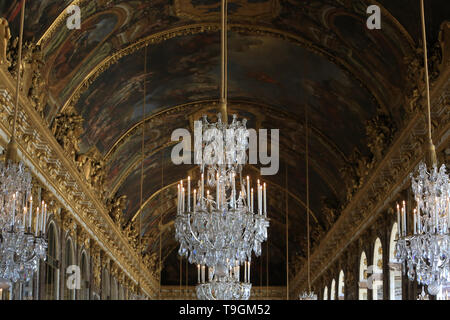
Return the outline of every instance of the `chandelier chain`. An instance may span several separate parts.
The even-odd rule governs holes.
[[[421,17],[423,45],[424,60],[425,74],[426,87],[427,101],[427,105],[428,137],[430,141],[432,140],[431,129],[431,108],[430,95],[429,74],[428,67],[427,48],[426,31],[425,24],[424,5],[424,1],[422,0],[420,1],[421,7]]]

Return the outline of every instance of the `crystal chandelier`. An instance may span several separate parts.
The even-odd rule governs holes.
[[[0,165],[0,174],[1,178],[0,187],[1,219],[0,242],[0,277],[8,280],[12,282],[22,281],[26,282],[30,280],[33,274],[37,269],[38,263],[40,259],[46,259],[46,254],[47,243],[44,238],[45,232],[45,224],[47,213],[47,208],[46,204],[42,203],[41,207],[36,208],[36,215],[33,214],[31,191],[31,174],[25,170],[23,163],[15,164],[9,163],[8,167]],[[33,215],[35,224],[33,229]]]
[[[261,243],[267,239],[267,228],[269,224],[267,217],[266,184],[262,184],[258,181],[255,192],[251,186],[249,176],[244,183],[241,173],[242,168],[240,164],[241,154],[244,158],[248,143],[246,135],[238,133],[237,136],[229,134],[223,136],[225,146],[237,140],[237,149],[243,152],[229,152],[231,148],[224,148],[223,152],[209,152],[211,144],[216,143],[217,139],[198,147],[204,151],[200,165],[201,177],[198,182],[199,190],[195,189],[191,193],[191,180],[188,176],[186,188],[182,180],[178,186],[178,206],[177,217],[175,221],[176,238],[180,243],[179,255],[188,257],[190,263],[211,267],[228,269],[235,267],[236,261],[241,265],[251,261],[252,250],[258,257],[261,253]],[[232,128],[239,128],[233,132],[246,131],[245,123],[237,122],[235,116],[231,125],[222,123],[219,116],[219,122],[212,126],[222,131]],[[221,154],[220,159],[213,164],[206,165],[212,159],[207,153]],[[212,127],[204,117],[203,127],[207,130]],[[256,192],[258,207],[257,213],[254,198]],[[211,130],[216,137],[222,135]]]
[[[189,262],[198,265],[204,271],[207,266],[210,277],[208,283],[201,282],[197,289],[197,295],[199,299],[208,299],[243,300],[249,298],[251,286],[250,281],[250,267],[252,251],[258,256],[261,254],[261,243],[267,239],[267,230],[269,223],[267,216],[266,184],[257,183],[255,192],[252,187],[249,176],[244,182],[242,176],[242,163],[245,159],[245,153],[248,147],[248,133],[244,122],[239,122],[233,116],[233,122],[229,125],[222,122],[219,114],[217,123],[209,124],[205,116],[201,129],[206,142],[197,146],[197,150],[202,150],[200,164],[201,177],[197,184],[199,189],[191,189],[191,178],[188,177],[186,187],[183,179],[178,186],[178,204],[177,217],[175,221],[175,239],[180,242],[179,255],[188,257]],[[241,265],[245,266],[244,283],[239,282],[239,269]],[[223,148],[217,149],[217,137],[223,138],[222,144]],[[210,135],[216,136],[214,140],[209,139]]]
[[[254,191],[251,185],[249,176],[245,182],[242,176],[242,169],[245,164],[249,138],[249,133],[246,127],[246,120],[238,121],[235,114],[231,123],[228,123],[227,104],[227,60],[226,56],[227,40],[226,34],[227,28],[227,0],[222,0],[222,28],[221,32],[222,46],[221,54],[222,62],[222,77],[220,106],[221,110],[216,123],[209,123],[205,115],[202,121],[196,121],[194,125],[195,136],[202,139],[195,139],[195,162],[199,165],[200,175],[196,188],[191,191],[191,177],[187,179],[186,183],[182,180],[178,186],[177,216],[175,220],[175,238],[180,244],[179,255],[188,257],[189,262],[198,266],[199,274],[199,283],[197,287],[197,298],[205,300],[222,299],[226,300],[249,299],[251,290],[250,269],[252,251],[258,256],[261,255],[261,243],[267,239],[267,230],[269,223],[267,215],[266,184],[258,181]],[[244,282],[240,282],[239,275],[241,266],[245,267]],[[208,268],[208,282],[205,281],[206,268]]]
[[[431,113],[428,68],[424,8],[423,0],[421,0],[421,13],[424,59],[427,100],[428,132],[428,147],[427,151],[429,170],[424,162],[419,163],[417,175],[411,174],[412,189],[417,206],[413,213],[413,234],[407,234],[406,221],[406,207],[404,201],[401,209],[397,206],[397,220],[399,238],[397,242],[397,259],[402,260],[408,269],[408,277],[412,282],[416,276],[418,284],[427,285],[428,293],[434,295],[438,294],[442,285],[447,285],[450,281],[450,214],[449,210],[450,188],[449,177],[446,173],[446,169],[444,163],[438,170],[435,148],[432,141],[431,130]]]
[[[39,207],[35,218],[35,234],[32,233],[32,224],[33,216],[31,190],[31,175],[22,162],[17,160],[17,146],[15,139],[19,99],[19,93],[21,73],[20,71],[22,55],[22,44],[24,20],[25,0],[22,0],[17,71],[16,93],[13,128],[10,141],[7,147],[5,163],[0,163],[0,277],[12,282],[23,281],[29,281],[37,268],[39,259],[45,258],[47,244],[43,237],[45,233],[45,223],[46,207],[43,203],[39,220]]]
[[[397,206],[397,220],[399,238],[397,242],[397,259],[404,261],[408,269],[408,277],[412,282],[416,276],[418,284],[427,285],[428,293],[435,295],[439,292],[440,286],[450,282],[450,236],[449,232],[450,224],[449,204],[450,194],[450,186],[449,177],[443,164],[438,171],[435,165],[429,173],[426,166],[422,161],[419,165],[417,177],[411,176],[412,188],[417,207],[413,212],[413,234],[407,234],[406,211],[405,201],[402,207]]]

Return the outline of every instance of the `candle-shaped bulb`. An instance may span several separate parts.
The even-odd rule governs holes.
[[[254,207],[253,203],[254,205],[253,201],[254,197],[253,196],[253,188],[251,188],[251,199],[250,203],[252,204],[250,206],[251,210],[250,210],[253,214],[254,212]]]
[[[196,189],[194,189],[193,198],[193,210],[194,214],[196,212],[197,198],[197,193]]]
[[[36,208],[36,213],[35,228],[35,236],[39,235],[38,234],[38,229],[39,225],[38,227],[39,217],[39,207]]]
[[[263,192],[264,204],[264,214],[267,218],[267,203],[266,188],[266,183],[264,183],[263,188],[264,188]]]
[[[191,204],[190,200],[191,194],[191,179],[189,175],[188,178],[188,186],[187,203],[187,208],[189,213],[191,210]],[[195,200],[194,201],[195,203]]]
[[[25,231],[26,225],[26,221],[27,209],[25,206],[23,209],[23,222],[22,220],[24,229]]]

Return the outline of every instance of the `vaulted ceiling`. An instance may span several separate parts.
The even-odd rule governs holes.
[[[323,207],[324,202],[337,208],[345,202],[347,184],[341,171],[355,154],[371,158],[366,135],[366,122],[380,114],[389,117],[397,127],[401,127],[407,71],[405,57],[415,54],[419,36],[419,2],[407,0],[390,1],[340,0],[229,0],[229,112],[248,119],[249,128],[280,129],[280,168],[278,174],[261,178],[269,184],[269,214],[272,220],[269,235],[269,270],[280,270],[270,274],[270,284],[285,284],[284,265],[286,257],[285,216],[289,211],[289,255],[292,262],[305,255],[305,133],[304,126],[305,107],[309,110],[311,123],[310,152],[312,224],[316,243],[328,228],[330,219]],[[142,233],[149,241],[148,251],[158,253],[160,231],[164,264],[163,283],[176,284],[179,280],[179,265],[173,228],[159,229],[158,224],[169,224],[175,217],[176,183],[190,172],[195,176],[195,167],[187,165],[175,166],[171,160],[171,134],[175,128],[192,129],[193,121],[204,113],[213,114],[217,111],[220,76],[220,45],[219,22],[220,0],[150,0],[146,1],[102,0],[44,0],[29,2],[26,12],[25,38],[41,44],[45,57],[45,80],[50,95],[45,114],[50,124],[58,113],[73,107],[84,119],[84,133],[81,138],[81,153],[96,151],[105,160],[106,176],[105,188],[109,197],[127,195],[128,204],[124,214],[127,222],[139,217],[143,223]],[[449,1],[428,0],[425,6],[430,18],[429,33],[432,40],[449,10]],[[81,6],[82,30],[68,30],[64,9],[72,3]],[[0,11],[11,21],[12,34],[17,34],[19,2],[0,0]],[[366,7],[377,3],[382,9],[382,30],[366,29]],[[145,137],[144,190],[144,205],[140,208],[140,148],[143,128]],[[245,173],[259,178],[259,168],[248,166]],[[259,282],[261,262],[258,258],[254,267]],[[262,258],[266,275],[267,248]],[[143,115],[144,78],[146,101]]]

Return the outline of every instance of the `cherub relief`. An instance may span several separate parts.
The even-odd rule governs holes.
[[[363,156],[359,150],[355,147],[347,162],[344,167],[339,170],[347,184],[347,193],[346,200],[350,201],[353,195],[359,187],[363,184],[364,180],[373,164],[367,157]]]
[[[62,147],[71,157],[75,162],[76,156],[79,151],[79,139],[83,131],[82,122],[83,124],[83,118],[75,113],[68,114],[60,114],[56,116],[52,125],[51,130],[55,137]]]
[[[40,46],[34,46],[31,50],[30,62],[31,73],[30,86],[28,91],[28,95],[33,105],[38,113],[44,118],[43,112],[48,98],[48,92],[46,87],[46,83],[42,75],[41,69],[43,68],[44,64],[42,51]]]
[[[123,195],[121,196],[116,197],[109,201],[108,205],[107,205],[111,216],[119,227],[123,227],[122,226],[124,222],[123,216],[123,212],[126,207],[127,203],[127,195]]]
[[[11,39],[11,33],[9,27],[8,21],[4,18],[0,18],[0,65],[5,65],[9,67],[9,63],[7,57],[7,52],[9,40]]]
[[[131,245],[134,249],[137,249],[138,247],[138,241],[139,235],[136,227],[133,222],[129,222],[125,228],[124,231],[125,236],[127,237]]]
[[[383,154],[391,142],[393,138],[394,131],[393,122],[387,116],[383,114],[379,114],[374,118],[368,121],[366,127],[366,133],[368,140],[368,146],[370,150],[373,155],[373,161],[377,162],[381,160]]]
[[[339,203],[328,198],[324,196],[323,195],[321,199],[322,205],[322,212],[324,216],[326,223],[326,229],[329,230],[338,218]],[[320,234],[321,228],[317,228],[315,232]]]

